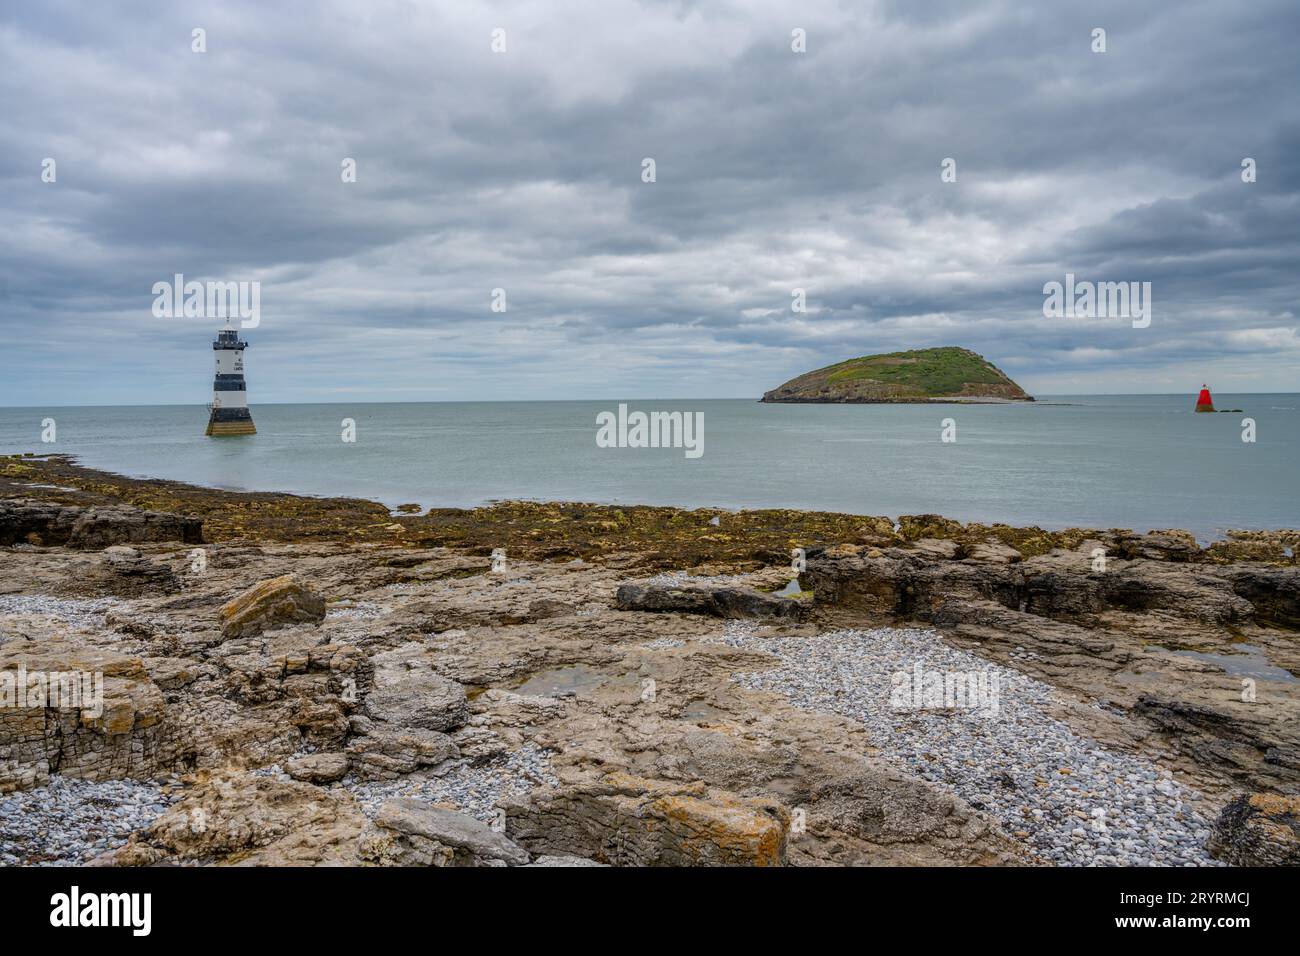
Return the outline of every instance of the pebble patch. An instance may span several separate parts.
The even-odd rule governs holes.
[[[1169,772],[1137,757],[1105,750],[1046,714],[1043,708],[1054,692],[1050,686],[946,644],[936,632],[923,629],[881,629],[837,631],[812,637],[759,638],[754,624],[733,621],[714,642],[772,654],[781,661],[775,669],[737,674],[732,679],[746,688],[780,693],[801,709],[847,717],[863,724],[881,757],[957,795],[998,820],[1008,832],[1024,839],[1036,856],[1059,865],[1170,866],[1217,866],[1205,848],[1211,824],[1194,806],[1200,795],[1176,782]],[[924,698],[906,700],[916,680],[895,680],[898,673],[913,678],[919,665],[921,674],[961,675],[970,682],[984,676],[982,706],[925,706]]]
[[[122,603],[115,599],[93,599],[87,600],[65,599],[42,596],[5,595],[0,597],[0,615],[24,615],[45,616],[79,628],[95,628],[102,627],[105,614]]]
[[[179,793],[165,794],[160,783],[128,780],[94,782],[55,776],[47,786],[0,796],[0,865],[78,865],[125,844],[131,832],[152,823],[179,797]]]
[[[680,648],[685,646],[686,642],[680,639],[664,637],[652,640],[641,645],[642,648],[651,650],[672,649]]]
[[[537,787],[558,788],[561,783],[550,770],[550,752],[529,743],[519,749],[487,762],[472,764],[466,760],[449,761],[437,768],[439,776],[417,774],[389,782],[345,782],[340,785],[354,795],[366,816],[373,819],[385,802],[398,798],[412,798],[432,803],[450,803],[460,811],[491,824],[498,816],[496,805],[502,798],[522,796]]]
[[[644,579],[641,583],[646,586],[687,587],[744,586],[749,578],[744,575],[693,575],[680,571],[665,571]]]

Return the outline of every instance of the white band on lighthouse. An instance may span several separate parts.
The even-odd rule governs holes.
[[[248,344],[239,339],[238,331],[229,322],[219,331],[213,345],[216,366],[213,396],[206,434],[210,436],[247,435],[257,433],[248,408],[243,370],[243,352]]]

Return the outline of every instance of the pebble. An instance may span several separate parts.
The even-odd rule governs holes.
[[[688,587],[712,587],[745,585],[749,579],[746,575],[693,575],[680,571],[669,571],[656,574],[645,579],[642,583],[647,586]]]
[[[551,752],[527,742],[519,749],[482,763],[459,760],[447,761],[430,771],[410,775],[391,782],[359,782],[347,777],[340,785],[356,797],[364,814],[373,820],[384,803],[395,798],[412,798],[434,803],[448,803],[465,813],[490,824],[497,818],[497,803],[505,797],[521,796],[538,787],[559,788],[560,782],[549,769]]]
[[[0,865],[77,865],[125,844],[131,832],[153,823],[180,795],[178,789],[168,793],[164,786],[175,779],[155,781],[120,780],[95,782],[55,776],[47,786],[0,796]]]
[[[759,638],[757,624],[731,621],[713,642],[769,653],[781,661],[774,669],[733,675],[733,680],[747,688],[781,693],[800,709],[847,717],[863,724],[882,758],[984,809],[1009,832],[1026,831],[1032,853],[1063,865],[1217,865],[1204,846],[1211,823],[1196,808],[1199,797],[1150,761],[1105,749],[1047,714],[1055,693],[1051,686],[946,644],[935,631],[911,627],[837,631],[809,637]],[[925,672],[997,675],[997,708],[897,709],[891,700],[894,673],[911,673],[918,662]]]
[[[656,650],[661,649],[673,649],[683,647],[686,643],[684,640],[672,638],[659,638],[640,645],[644,649]]]
[[[0,615],[32,615],[45,616],[81,628],[93,628],[102,626],[105,613],[122,603],[115,599],[63,599],[45,596],[9,595],[0,595]]]

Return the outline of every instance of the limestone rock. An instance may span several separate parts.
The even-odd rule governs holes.
[[[949,601],[941,605],[930,618],[936,626],[955,629],[959,635],[983,642],[986,635],[995,634],[1033,645],[1039,653],[1086,654],[1097,657],[1108,655],[1116,644],[1102,635],[1076,625],[1010,609],[991,601]]]
[[[171,767],[177,757],[175,732],[164,696],[150,678],[141,660],[89,647],[70,640],[44,643],[11,642],[0,648],[0,689],[3,693],[0,709],[0,793],[44,785],[52,772],[96,781],[146,775]],[[29,691],[24,701],[7,698],[17,691],[18,674],[25,672]],[[44,695],[36,699],[30,692],[35,685],[45,687]]]
[[[388,651],[373,655],[371,662],[373,670],[373,688],[367,696],[364,709],[367,716],[393,725],[447,731],[463,726],[468,718],[468,700],[464,686],[437,673],[432,667],[429,649],[423,642],[408,642]]]
[[[146,557],[137,549],[121,545],[107,547],[103,552],[103,571],[101,583],[105,589],[118,596],[135,596],[150,593],[173,593],[181,589],[180,577],[170,568]]]
[[[116,545],[104,549],[102,555],[107,565],[116,571],[124,573],[129,573],[140,566],[145,560],[139,550],[128,546]]]
[[[317,753],[294,758],[285,763],[285,772],[295,780],[318,784],[335,782],[342,779],[347,774],[349,767],[348,757],[341,753]]]
[[[975,543],[966,547],[966,558],[971,560],[997,564],[1011,564],[1021,561],[1023,556],[1018,550],[994,538],[989,538],[984,541]]]
[[[1183,530],[1165,530],[1139,535],[1130,535],[1121,537],[1118,543],[1120,554],[1126,558],[1143,558],[1152,560],[1182,562],[1196,560],[1201,557],[1201,550],[1193,535]]]
[[[418,728],[403,728],[368,720],[363,717],[353,717],[353,726],[359,733],[348,742],[347,751],[353,773],[362,780],[390,780],[425,767],[434,767],[445,760],[459,757],[459,751],[452,739],[444,733]]]
[[[253,635],[290,624],[304,622],[319,624],[325,617],[325,600],[309,590],[294,575],[285,575],[262,582],[239,595],[221,607],[220,616],[223,637],[227,639]]]
[[[1058,618],[1096,615],[1110,609],[1142,613],[1159,610],[1213,624],[1246,622],[1255,614],[1255,606],[1239,592],[1250,591],[1275,595],[1270,606],[1280,615],[1288,614],[1291,569],[1270,569],[1276,577],[1239,570],[1235,581],[1224,572],[1201,565],[1148,560],[1111,561],[1104,572],[1093,572],[1087,556],[1078,552],[1056,552],[1015,563],[979,561],[955,563],[931,561],[913,551],[891,550],[873,558],[867,555],[832,556],[822,549],[809,549],[806,579],[816,593],[816,604],[856,608],[877,616],[914,615],[923,619],[949,601],[995,601],[1007,607]]]
[[[1270,793],[1255,793],[1238,796],[1226,806],[1217,820],[1209,842],[1209,849],[1221,859],[1233,866],[1300,866],[1300,798]]]
[[[123,505],[90,508],[24,499],[0,499],[0,545],[11,545],[36,538],[45,546],[65,545],[72,548],[96,549],[113,545],[160,541],[178,541],[197,544],[202,542],[202,520],[168,513],[147,511]]]
[[[224,865],[287,866],[358,864],[357,845],[368,824],[352,797],[345,792],[329,791],[304,783],[234,771],[201,775],[196,786],[147,828],[132,835],[127,845],[96,860],[99,865],[134,866],[167,862],[194,861]]]
[[[555,790],[535,790],[527,800],[506,803],[507,832],[524,847],[537,854],[577,856],[613,865],[725,865],[774,866],[784,864],[790,814],[775,800],[743,797],[697,784],[679,784],[642,779],[617,771],[596,783]]]
[[[1134,733],[1157,733],[1190,762],[1240,789],[1289,791],[1300,782],[1300,736],[1295,697],[1261,681],[1269,706],[1258,706],[1243,695],[1243,681],[1224,664],[1239,654],[1228,630],[1248,633],[1278,670],[1300,673],[1300,659],[1289,636],[1300,622],[1300,571],[1294,568],[1248,564],[1218,565],[1206,561],[1115,558],[1104,536],[1081,533],[1075,550],[1056,549],[1009,564],[930,560],[909,549],[889,549],[875,556],[809,548],[804,583],[816,591],[816,614],[853,623],[919,621],[951,629],[958,646],[979,645],[983,655],[1110,704],[1138,719]]]
[[[922,538],[913,542],[912,548],[917,551],[928,556],[943,560],[951,560],[956,558],[959,552],[959,545],[954,541],[945,539],[929,538]]]
[[[1105,600],[1109,605],[1127,610],[1142,611],[1165,609],[1177,614],[1213,624],[1228,624],[1248,621],[1254,614],[1254,605],[1235,592],[1232,582],[1215,573],[1207,573],[1160,561],[1138,561],[1103,576],[1101,580]]]
[[[530,861],[529,854],[505,836],[472,816],[411,799],[397,799],[384,804],[375,820],[379,834],[369,840],[363,852],[369,860],[387,865],[412,866],[490,866],[523,865]]]
[[[1290,563],[1294,558],[1287,553],[1287,546],[1282,540],[1262,540],[1238,539],[1234,536],[1245,532],[1230,532],[1228,540],[1212,542],[1203,552],[1206,559],[1224,562],[1247,561],[1255,561],[1277,563]]]
[[[347,745],[353,773],[361,779],[389,779],[460,756],[460,751],[445,731],[455,730],[465,724],[469,715],[467,694],[463,686],[434,672],[427,659],[427,648],[418,641],[372,656],[373,680],[360,712],[350,719],[354,736]]]
[[[573,615],[577,609],[571,605],[551,599],[537,599],[530,603],[528,609],[528,616],[536,621],[558,617],[565,617]]]
[[[136,482],[155,501],[194,502],[217,537],[202,573],[191,571],[180,544],[80,551],[57,545],[0,549],[0,666],[79,668],[105,671],[105,710],[96,722],[80,708],[0,709],[0,786],[34,786],[62,772],[97,779],[197,770],[181,808],[135,840],[118,863],[507,863],[424,819],[368,823],[348,794],[353,784],[412,776],[422,800],[457,800],[486,776],[507,811],[502,837],[547,864],[740,864],[781,861],[784,805],[802,811],[783,858],[792,865],[979,865],[1034,862],[1029,830],[1003,821],[1004,801],[1028,800],[1029,776],[969,768],[995,790],[992,802],[969,803],[887,760],[896,742],[832,705],[812,707],[731,679],[771,667],[761,641],[716,642],[721,617],[797,607],[812,619],[771,618],[763,636],[817,640],[871,623],[944,627],[943,643],[1057,688],[1048,713],[1103,749],[1157,760],[1206,797],[1187,803],[1197,826],[1237,793],[1300,794],[1300,699],[1286,673],[1300,675],[1296,561],[1253,563],[1225,553],[1194,555],[1184,536],[1082,528],[1058,532],[950,522],[932,515],[894,520],[757,511],[708,523],[719,512],[529,504],[462,513],[438,509],[393,531],[386,508],[343,512],[291,496],[237,495]],[[249,585],[291,572],[318,594],[347,599],[315,626],[266,626],[223,639],[216,610]],[[686,597],[642,596],[668,613],[624,613],[611,606],[618,586],[661,571]],[[1278,839],[1248,853],[1254,833],[1287,817],[1252,808],[1233,839],[1243,859],[1275,859]],[[791,548],[804,548],[815,604],[762,593],[787,583]],[[574,698],[523,696],[509,691],[550,673],[583,688]],[[81,510],[47,505],[47,543],[66,539]],[[126,483],[105,478],[93,491],[54,493],[63,500],[104,500]],[[179,571],[184,593],[159,598],[166,582],[151,567]],[[1264,555],[1300,546],[1300,532],[1277,532]],[[486,573],[492,547],[508,549],[510,574]],[[257,776],[212,768],[267,768],[276,763],[291,775]],[[28,481],[39,477],[11,459],[2,470]],[[954,739],[940,732],[931,741],[940,756]],[[105,807],[103,835],[121,814]],[[639,691],[648,676],[659,689],[647,699]],[[933,555],[918,539],[945,541]],[[101,837],[88,830],[81,853]]]
[[[372,689],[365,699],[364,711],[367,716],[394,726],[442,731],[454,730],[464,724],[468,717],[468,704],[466,691],[462,685],[431,672],[414,671],[401,679]]]
[[[748,588],[729,586],[710,587],[628,583],[620,586],[616,593],[617,607],[626,611],[674,612],[702,614],[732,619],[774,619],[795,620],[801,615],[801,607],[797,602]]]
[[[920,515],[904,515],[899,517],[899,534],[906,539],[914,542],[924,539],[954,539],[964,534],[964,527],[960,522],[934,514],[924,514]]]
[[[528,864],[529,867],[544,868],[557,867],[561,868],[584,867],[603,867],[608,865],[592,860],[574,856],[544,855],[536,858],[532,863]]]
[[[1300,568],[1274,568],[1254,566],[1240,566],[1223,571],[1225,578],[1230,581],[1236,594],[1253,605],[1256,620],[1294,630],[1300,629]]]

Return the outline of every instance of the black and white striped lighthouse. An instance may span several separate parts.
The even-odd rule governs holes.
[[[238,332],[229,322],[220,330],[213,344],[216,369],[213,400],[210,406],[210,417],[206,432],[208,436],[250,435],[257,433],[247,405],[245,382],[243,372],[243,350],[247,348],[247,343],[239,339]]]

